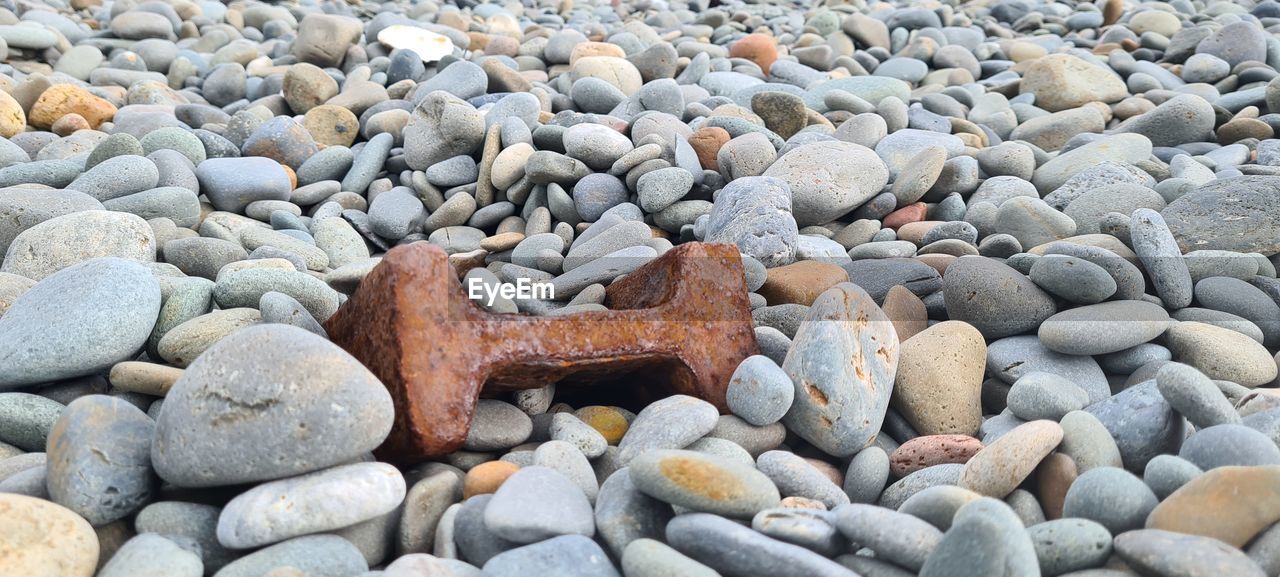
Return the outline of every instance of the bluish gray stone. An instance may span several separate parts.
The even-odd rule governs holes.
[[[1027,531],[1035,548],[1042,575],[1057,575],[1103,566],[1112,551],[1112,535],[1106,528],[1096,522],[1084,519],[1058,519],[1028,527]]]
[[[915,517],[884,508],[866,504],[852,504],[839,507],[834,510],[836,525],[844,536],[854,542],[875,552],[876,557],[915,571],[923,567],[928,557],[943,538],[943,533],[928,523]]]
[[[18,298],[0,320],[0,366],[7,367],[0,375],[0,388],[10,388],[101,372],[118,362],[128,359],[142,347],[154,326],[160,307],[160,287],[148,269],[137,263],[116,258],[99,258],[72,265],[48,276]]]
[[[1088,406],[1085,410],[1099,419],[1111,434],[1120,450],[1125,468],[1134,471],[1143,470],[1149,461],[1158,455],[1176,452],[1181,445],[1184,437],[1184,420],[1176,413],[1159,392],[1154,381],[1146,381],[1132,386],[1111,397]]]
[[[583,491],[571,480],[554,469],[542,466],[531,466],[521,468],[504,481],[484,510],[484,522],[489,531],[506,540],[517,543],[533,543],[563,535],[595,536],[595,528],[592,507]]]
[[[619,459],[624,463],[628,463],[645,452],[654,449],[680,449],[707,434],[716,426],[718,411],[708,402],[685,395],[674,395],[648,405],[634,419],[619,444]]]
[[[484,575],[496,577],[521,577],[532,574],[539,575],[555,575],[567,577],[621,577],[599,545],[587,537],[579,535],[565,535],[504,552],[493,557],[483,564]]]
[[[1096,521],[1114,535],[1143,527],[1147,517],[1159,502],[1155,495],[1143,481],[1128,471],[1113,467],[1099,467],[1082,473],[1071,485],[1063,503],[1063,517],[1076,517]]]
[[[260,200],[289,200],[291,188],[290,180],[280,164],[268,158],[252,157],[237,158],[211,158],[199,164],[195,172],[202,191],[217,210],[240,213],[249,203]]]
[[[241,329],[216,343],[192,363],[168,393],[157,427],[151,458],[158,474],[173,485],[193,487],[216,486],[275,479],[305,473],[345,462],[378,446],[389,432],[394,411],[389,394],[376,377],[343,350],[310,332],[286,325],[270,324]],[[242,378],[229,380],[222,377],[229,371],[239,371]],[[227,423],[226,414],[235,414],[239,417]]]
[[[368,566],[359,550],[347,540],[334,535],[311,535],[293,539],[258,550],[227,565],[217,572],[213,577],[260,577],[275,568],[283,566],[291,566],[303,572],[309,577],[348,577],[368,570]]]
[[[703,513],[691,513],[674,518],[666,527],[666,541],[682,553],[726,575],[766,574],[781,577],[854,577],[856,574],[834,562],[804,548],[772,539],[722,517]]]
[[[53,501],[74,511],[95,526],[101,526],[131,515],[150,499],[157,486],[150,467],[150,453],[154,424],[146,414],[125,400],[101,395],[89,395],[72,402],[63,412],[50,435],[48,446],[48,488]]]

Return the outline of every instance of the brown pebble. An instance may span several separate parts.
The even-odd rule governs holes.
[[[74,134],[76,131],[84,129],[92,129],[89,123],[83,116],[74,113],[63,116],[52,124],[51,131],[59,136],[65,137]]]
[[[1062,517],[1065,498],[1067,491],[1078,476],[1077,468],[1072,458],[1062,453],[1053,453],[1044,459],[1040,464],[1037,470],[1037,479],[1038,493],[1041,506],[1048,520],[1058,519]]]
[[[703,127],[694,132],[689,138],[689,143],[693,147],[702,167],[707,170],[718,171],[718,153],[721,147],[731,139],[730,135],[725,129],[718,127]]]
[[[172,386],[184,373],[182,369],[153,363],[130,361],[125,361],[113,365],[110,371],[109,380],[112,386],[117,389],[161,397],[165,396]]]
[[[810,306],[819,295],[832,286],[849,280],[847,271],[838,265],[820,261],[806,260],[779,267],[768,269],[765,284],[757,291],[766,298],[769,305],[792,303]]]
[[[928,208],[926,204],[922,202],[917,202],[898,209],[889,214],[883,219],[882,224],[885,228],[897,229],[908,223],[922,221],[926,216]]]
[[[885,297],[882,308],[893,324],[900,342],[905,341],[928,327],[927,309],[922,300],[904,286],[896,285],[889,290]]]
[[[900,478],[927,467],[943,464],[964,464],[983,447],[980,440],[970,436],[947,434],[945,435],[932,435],[917,437],[904,443],[890,455],[890,469],[893,475]]]

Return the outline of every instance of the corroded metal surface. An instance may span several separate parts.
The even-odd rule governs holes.
[[[425,242],[392,248],[325,327],[332,339],[370,368],[390,390],[397,409],[393,431],[378,452],[381,459],[412,463],[458,450],[465,440],[477,399],[483,393],[532,388],[559,381],[593,382],[607,379],[619,386],[636,386],[616,381],[621,374],[640,375],[642,385],[704,398],[724,410],[725,387],[740,360],[758,352],[740,259],[733,245],[684,243],[611,285],[606,292],[607,311],[548,317],[490,314],[468,299],[444,251]]]

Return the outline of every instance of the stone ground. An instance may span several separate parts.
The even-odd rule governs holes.
[[[824,576],[905,577],[1280,577],[1280,139],[1280,3],[1269,1],[780,1],[636,0],[410,1],[2,0],[0,17],[0,575],[29,577]],[[683,242],[737,245],[761,354],[739,363],[721,405],[681,394],[627,407],[592,389],[557,393],[555,385],[480,400],[463,449],[430,462],[390,464],[374,458],[399,409],[376,375],[328,339],[324,326],[391,247],[425,241],[441,247],[483,285],[536,281],[556,287],[553,299],[497,298],[482,305],[500,314],[564,315],[605,309],[605,286]]]

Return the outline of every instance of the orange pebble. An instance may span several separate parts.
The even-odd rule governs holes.
[[[922,202],[917,202],[898,209],[889,214],[883,219],[882,224],[885,228],[890,228],[896,230],[903,225],[908,223],[921,221],[926,217],[927,211],[927,205]]]
[[[521,468],[516,464],[504,461],[490,461],[476,466],[469,470],[464,479],[463,498],[467,499],[473,496],[493,493],[513,474]]]
[[[730,49],[730,57],[742,58],[753,61],[760,67],[763,72],[768,73],[771,66],[778,57],[775,38],[764,34],[750,34],[735,42]]]

